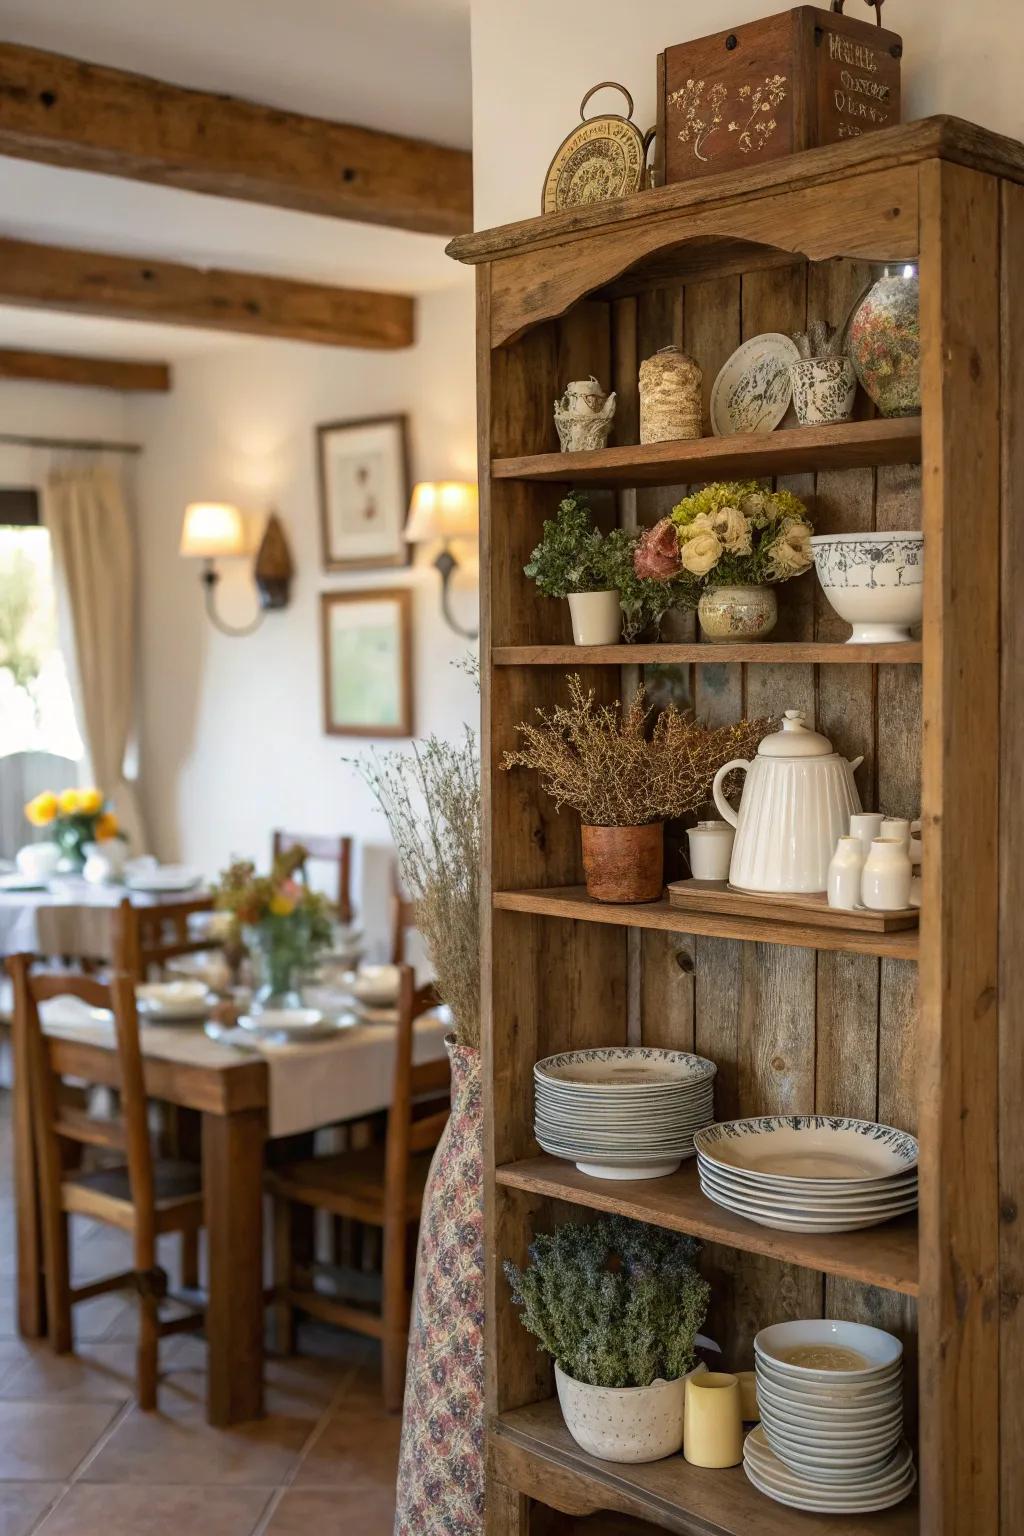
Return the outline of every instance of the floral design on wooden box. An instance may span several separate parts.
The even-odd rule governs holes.
[[[739,106],[726,124],[726,132],[737,135],[736,144],[744,154],[755,153],[765,147],[778,126],[776,111],[786,98],[787,76],[775,73],[756,86],[746,82],[737,89]],[[692,142],[694,156],[706,163],[714,158],[714,151],[708,148],[709,140],[720,129],[725,117],[730,88],[720,82],[712,85],[705,93],[706,81],[689,78],[683,87],[669,95],[668,103],[683,115],[683,126],[677,135],[684,144]]]

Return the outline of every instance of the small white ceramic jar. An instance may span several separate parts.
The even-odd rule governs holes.
[[[872,840],[882,835],[881,829],[884,818],[882,813],[870,812],[859,812],[851,814],[849,832],[851,836],[859,837],[864,846],[864,854],[866,858]]]
[[[871,910],[890,911],[906,909],[910,904],[912,869],[907,847],[898,838],[878,838],[873,840],[863,869],[861,891],[862,904]]]
[[[724,820],[698,821],[697,826],[688,831],[690,869],[693,879],[722,882],[728,880],[735,830]]]
[[[882,821],[881,826],[875,836],[883,839],[900,841],[909,852],[911,829],[911,822],[905,818],[886,817]]]
[[[867,848],[858,835],[840,836],[828,870],[827,893],[829,907],[851,911],[861,906],[862,875],[867,855]]]
[[[572,622],[574,644],[579,645],[598,645],[617,644],[621,636],[621,609],[618,591],[613,590],[570,594],[567,598]]]

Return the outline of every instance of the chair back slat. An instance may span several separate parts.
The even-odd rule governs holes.
[[[408,935],[417,929],[417,903],[405,896],[400,885],[396,866],[393,863],[391,872],[390,915],[391,947],[391,963],[397,965],[405,964],[409,961],[408,946]]]
[[[27,1073],[36,1151],[45,1190],[58,1196],[63,1176],[62,1139],[125,1151],[134,1213],[135,1264],[139,1270],[149,1270],[154,1266],[156,1223],[152,1158],[147,1125],[147,1108],[133,976],[117,971],[106,986],[92,978],[69,974],[32,973],[33,956],[21,954],[7,961],[14,988],[14,1016],[15,1073]],[[66,994],[113,1013],[117,1044],[116,1087],[120,1094],[122,1118],[109,1123],[94,1122],[95,1130],[88,1130],[84,1117],[61,1103],[60,1078],[53,1068],[49,1044],[39,1015],[39,1003]]]
[[[430,1115],[413,1121],[410,1128],[409,1148],[412,1153],[434,1149],[437,1144],[449,1118],[449,1112],[447,1107]]]
[[[310,861],[337,864],[337,891],[335,902],[339,921],[344,924],[352,922],[353,910],[351,898],[352,856],[352,837],[337,835],[323,835],[290,833],[282,830],[274,830],[272,844],[272,855],[274,859],[300,845],[306,850]]]
[[[223,947],[220,942],[209,937],[194,936],[190,921],[195,915],[210,913],[213,909],[213,898],[205,895],[178,902],[161,902],[147,906],[137,905],[127,898],[122,901],[115,916],[113,949],[115,968],[143,981],[153,968],[162,966],[168,959]]]

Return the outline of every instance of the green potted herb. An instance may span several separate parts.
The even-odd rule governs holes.
[[[574,490],[562,500],[553,519],[545,520],[541,539],[524,570],[546,596],[568,599],[575,643],[579,645],[615,644],[620,639],[621,615],[618,591],[608,583],[605,566],[604,536],[594,525],[591,511],[585,499]]]
[[[522,1322],[554,1362],[557,1392],[567,1427],[578,1444],[591,1455],[615,1462],[648,1462],[676,1453],[682,1447],[685,1380],[702,1367],[695,1353],[711,1290],[693,1264],[700,1245],[690,1238],[613,1215],[589,1224],[566,1223],[550,1234],[538,1234],[529,1248],[530,1263],[523,1271],[508,1261],[504,1267]]]

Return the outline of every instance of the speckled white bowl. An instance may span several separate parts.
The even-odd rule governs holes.
[[[659,1380],[643,1388],[606,1388],[580,1382],[565,1374],[556,1363],[555,1374],[558,1398],[567,1428],[580,1447],[589,1454],[604,1460],[622,1463],[643,1463],[658,1460],[676,1453],[682,1449],[686,1376],[672,1381]],[[707,1367],[701,1361],[689,1375],[705,1371]]]

